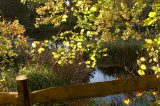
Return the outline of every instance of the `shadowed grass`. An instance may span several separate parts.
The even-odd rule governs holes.
[[[131,39],[131,38],[127,40],[122,40],[120,39],[116,41],[112,42],[111,41],[107,42],[103,42],[101,47],[102,49],[105,48],[109,49],[105,52],[109,55],[107,57],[103,57],[99,59],[98,60],[98,64],[111,64],[127,66],[132,66],[136,64],[138,56],[139,56],[145,52],[146,51],[142,50],[142,45],[145,43],[143,39],[141,40]]]

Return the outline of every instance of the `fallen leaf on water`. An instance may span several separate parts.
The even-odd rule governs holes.
[[[158,93],[154,91],[153,94],[154,95],[156,95]]]
[[[128,98],[125,98],[124,101],[125,104],[129,105],[130,101]]]
[[[140,96],[144,93],[141,92],[137,92],[136,96]]]

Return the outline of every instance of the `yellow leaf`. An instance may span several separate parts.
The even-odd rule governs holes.
[[[103,51],[101,50],[98,51],[99,53]]]
[[[55,59],[58,59],[59,57],[58,53],[57,55],[56,53],[54,56]]]
[[[155,65],[154,67],[153,65],[152,70],[157,71],[158,69]]]
[[[96,38],[94,39],[97,41],[100,39]]]
[[[137,60],[137,63],[140,67],[141,61],[140,60]]]
[[[152,52],[149,52],[149,53],[150,58],[153,54]]]
[[[160,104],[160,100],[158,100],[158,104]]]
[[[142,76],[146,74],[145,73],[143,70],[138,70],[138,74]]]
[[[150,39],[145,39],[145,42],[149,44],[152,44],[152,40]]]
[[[34,43],[32,43],[32,47],[35,48],[36,48],[36,44]]]
[[[103,56],[107,56],[109,54],[103,54]]]
[[[129,105],[130,101],[128,98],[125,98],[124,101],[125,104]]]
[[[144,57],[141,57],[140,59],[143,63],[146,59]]]
[[[54,55],[57,53],[53,52],[51,53]]]
[[[147,49],[147,51],[150,51],[152,48],[152,46],[149,46]]]
[[[149,62],[150,64],[152,61],[152,59],[150,59]]]
[[[84,30],[85,29],[81,29],[80,35],[81,34],[83,34]]]
[[[109,49],[105,48],[102,50],[104,52],[108,50]]]
[[[73,62],[73,60],[69,60],[69,63],[72,64]]]
[[[142,70],[145,70],[146,68],[147,67],[143,64],[140,66]]]
[[[154,62],[158,62],[158,60],[156,57],[154,58],[153,59]]]
[[[44,48],[39,48],[38,51],[39,55],[43,50],[44,52]]]
[[[48,43],[48,40],[44,40],[44,43]]]
[[[158,93],[154,91],[153,94],[154,95],[156,95]]]
[[[85,66],[88,68],[90,68],[90,66],[88,65]]]
[[[136,96],[141,96],[143,93],[142,92],[138,92],[137,91]]]
[[[87,61],[84,63],[89,64],[90,64],[90,61]]]

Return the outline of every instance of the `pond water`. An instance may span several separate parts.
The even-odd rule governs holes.
[[[134,91],[132,92],[131,92],[123,94],[124,93],[120,94],[112,95],[104,97],[95,98],[95,99],[100,100],[106,101],[107,102],[113,105],[124,105],[124,106],[127,104],[124,104],[123,100],[126,98],[130,98],[130,105],[133,106],[137,105],[140,106],[148,105],[153,98],[152,97],[153,95],[146,94],[139,97],[136,97],[136,93],[138,93]],[[126,72],[124,68],[120,67],[116,67],[102,68],[95,67],[95,71],[91,74],[94,76],[90,77],[90,83],[97,82],[110,81],[119,79],[126,78],[130,77],[130,79],[132,75],[130,73]]]
[[[135,76],[135,73],[134,75],[130,73],[125,71],[125,68],[121,67],[115,67],[101,68],[95,67],[95,71],[92,72],[90,77],[89,80],[90,80],[89,83],[97,82],[110,81],[119,79],[128,78],[132,78],[130,77]],[[128,98],[131,100],[129,101],[133,101],[128,105],[132,106],[136,106],[134,105],[139,106],[149,105],[147,104],[151,102],[147,102],[153,100],[153,95],[146,94],[140,97],[136,97],[136,93],[138,93],[134,91],[132,92],[131,92],[123,94],[123,93],[121,94],[111,95],[104,97],[98,97],[93,99],[96,99],[97,101],[102,100],[108,102],[108,103],[114,105],[112,106],[117,105],[115,106],[120,105],[127,105],[122,101],[126,98]],[[29,42],[32,42],[36,39],[29,39]],[[48,46],[50,47],[53,45]],[[54,45],[55,47],[55,44]]]

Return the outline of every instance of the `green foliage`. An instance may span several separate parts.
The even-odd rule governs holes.
[[[21,75],[27,75],[29,82],[30,90],[33,91],[47,88],[56,86],[60,86],[65,85],[65,82],[61,79],[63,78],[58,77],[56,73],[54,72],[52,72],[52,70],[44,66],[33,65],[29,67],[21,67],[18,73],[16,74]]]
[[[143,25],[148,26],[155,23],[156,21],[160,19],[160,11],[159,13],[160,7],[160,1],[158,0],[156,0],[153,4],[153,12],[150,12],[147,19],[144,21],[146,23]]]
[[[24,36],[21,36],[25,31],[22,25],[19,24],[18,20],[13,21],[15,22],[10,22],[4,21],[0,22],[0,73],[1,73],[0,77],[0,81],[2,81],[2,82],[6,80],[7,73],[4,71],[15,65],[15,58],[20,54],[18,54],[20,49],[18,49],[18,50],[17,52],[17,48],[24,48],[26,45],[26,41],[23,41],[25,40],[21,38]],[[13,47],[14,45],[15,47],[15,48]]]
[[[62,65],[69,64],[73,63],[72,59],[76,58],[78,53],[83,54],[87,53],[87,58],[84,62],[87,68],[94,67],[97,61],[96,59],[104,56],[108,56],[107,52],[102,53],[103,50],[100,50],[101,42],[105,42],[112,41],[122,38],[123,40],[127,40],[130,37],[141,39],[141,35],[138,31],[134,29],[134,23],[138,24],[142,22],[141,15],[144,9],[147,5],[148,1],[140,0],[127,1],[125,0],[120,1],[118,0],[101,0],[95,1],[89,0],[85,1],[77,0],[69,1],[69,5],[63,5],[66,3],[61,0],[54,1],[50,0],[46,1],[42,0],[38,2],[45,4],[36,9],[37,13],[39,14],[39,18],[36,18],[35,26],[38,28],[41,24],[53,24],[54,28],[58,28],[63,29],[63,26],[68,24],[68,28],[62,31],[60,30],[56,36],[53,36],[53,43],[59,41],[63,41],[66,46],[65,48],[61,47],[58,48],[57,51],[52,52],[55,59],[58,59],[58,63]],[[159,1],[157,0],[152,4],[153,11],[148,14],[148,18],[144,20],[144,26],[149,26],[155,22],[159,19]],[[147,51],[152,47],[154,41],[149,39],[145,39],[146,43],[143,48],[148,48]],[[121,28],[119,24],[122,20],[125,24],[125,28]],[[139,65],[142,70],[146,70],[148,67],[142,67]],[[39,54],[43,49],[44,48],[39,48]],[[154,57],[154,61],[156,62],[158,57]],[[25,4],[25,0],[21,1]],[[76,19],[76,23],[72,24],[73,23]],[[36,2],[36,0],[30,0]],[[73,21],[73,17],[75,18]]]

